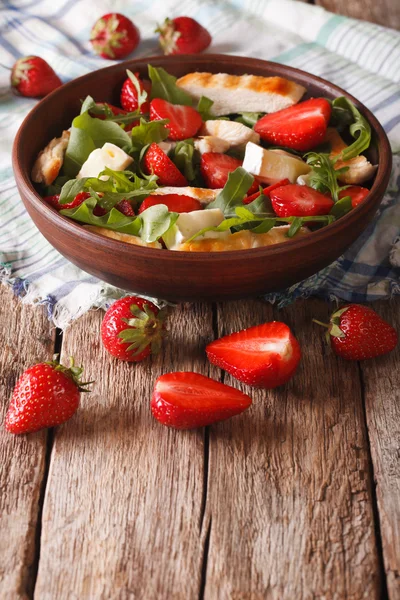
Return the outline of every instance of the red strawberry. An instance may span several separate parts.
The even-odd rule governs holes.
[[[263,117],[255,124],[254,129],[260,136],[264,140],[271,144],[285,146],[289,148],[301,151],[309,151],[323,141],[331,113],[331,105],[325,98],[317,98],[315,99],[310,99],[285,109],[273,113],[267,114]]]
[[[368,307],[356,304],[351,304],[332,314],[329,325],[313,320],[315,322],[328,328],[326,336],[336,354],[348,360],[362,360],[376,357],[390,352],[396,347],[398,340],[398,335],[395,329],[378,315],[375,311]]]
[[[84,201],[90,197],[90,192],[79,192],[75,197],[71,203],[60,204],[59,200],[60,196],[58,195],[44,197],[43,200],[50,204],[52,206],[58,211],[69,209],[76,208],[81,205]],[[95,206],[93,213],[96,216],[103,216],[107,211],[100,206]]]
[[[270,193],[270,192],[279,187],[284,186],[290,184],[290,183],[289,179],[284,179],[263,189],[263,195],[269,197]],[[261,191],[257,191],[257,192],[248,196],[243,199],[243,204],[249,204],[259,197]]]
[[[201,158],[201,166],[200,164],[201,173],[207,186],[212,189],[223,188],[227,181],[229,174],[242,165],[242,161],[238,159],[225,154],[212,152],[210,153],[204,153]]]
[[[84,387],[93,382],[83,383],[79,380],[84,369],[75,367],[72,360],[69,368],[61,366],[55,356],[53,361],[37,364],[27,369],[19,379],[15,387],[8,411],[5,420],[5,427],[7,431],[16,434],[35,432],[43,428],[52,427],[63,423],[72,417],[79,405],[80,391],[88,391]]]
[[[109,13],[104,15],[96,22],[91,31],[90,41],[95,53],[106,59],[119,59],[124,57],[131,53],[138,45],[140,41],[140,33],[138,29],[130,19],[119,13]]]
[[[279,187],[270,192],[270,197],[273,208],[278,217],[303,216],[313,216],[329,214],[334,204],[333,200],[320,192],[310,187],[294,184],[291,184]]]
[[[189,17],[182,16],[172,19],[166,19],[163,24],[156,29],[156,32],[160,33],[159,42],[163,50],[165,55],[174,54],[190,54],[199,53],[206,49],[211,43],[212,39],[210,33],[201,25],[195,20]]]
[[[218,421],[224,420],[241,413],[251,405],[251,398],[247,395],[236,389],[194,372],[173,372],[159,376],[155,383],[151,404],[151,409],[154,417],[162,424],[179,429],[189,429],[206,426]]]
[[[167,155],[156,143],[152,143],[144,156],[143,163],[144,169],[147,174],[154,174],[158,176],[158,184],[160,185],[181,187],[188,186],[187,180]]]
[[[17,60],[12,69],[11,74],[11,85],[17,92],[23,96],[29,97],[40,98],[45,96],[62,85],[60,78],[45,60],[37,56],[29,56]]]
[[[189,196],[176,194],[167,194],[163,195],[152,195],[147,197],[142,203],[139,209],[139,214],[151,206],[162,204],[166,205],[170,212],[185,213],[200,210],[204,207],[199,201]]]
[[[135,112],[138,108],[138,92],[131,78],[129,76],[124,82],[121,90],[120,101],[122,107],[129,112]],[[142,81],[139,76],[139,72],[134,74],[138,83],[141,93],[146,92],[147,94],[147,99],[150,96],[151,87],[151,83],[147,81]],[[141,114],[148,113],[150,109],[150,102],[146,99],[141,104],[140,110]]]
[[[210,362],[227,371],[237,379],[253,386],[268,388],[274,388],[287,382],[293,375],[299,363],[301,356],[300,346],[288,326],[280,322],[274,321],[246,329],[223,337],[210,343],[206,348],[207,356]]]
[[[195,136],[202,124],[202,118],[198,111],[189,106],[172,104],[164,99],[156,98],[151,101],[150,106],[150,121],[168,119],[169,138],[172,140],[183,140]]]
[[[363,202],[366,197],[369,193],[369,189],[359,186],[350,186],[343,190],[339,194],[339,199],[349,196],[351,197],[352,208],[354,208]]]
[[[101,336],[104,347],[114,357],[131,362],[139,362],[151,354],[155,354],[160,350],[163,336],[165,332],[164,325],[166,310],[161,310],[148,300],[137,296],[128,296],[114,302],[107,311],[101,324]]]
[[[123,199],[114,207],[126,216],[135,216],[135,212],[131,204],[128,199]]]

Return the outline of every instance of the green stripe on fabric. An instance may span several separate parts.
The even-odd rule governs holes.
[[[325,45],[331,35],[338,27],[344,23],[349,21],[349,19],[345,17],[338,15],[334,15],[325,23],[319,32],[316,41],[318,44]]]
[[[303,55],[308,51],[314,47],[314,43],[308,42],[299,45],[289,50],[275,56],[271,60],[278,63],[286,63],[291,61]]]

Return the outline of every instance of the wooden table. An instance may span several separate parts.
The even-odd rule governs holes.
[[[2,418],[16,380],[24,368],[61,350],[63,360],[72,355],[85,364],[87,378],[96,380],[92,393],[84,395],[79,413],[63,427],[19,438],[0,431],[0,595],[1,599],[71,600],[102,599],[187,600],[202,598],[211,600],[400,599],[400,550],[399,349],[388,356],[358,364],[337,359],[325,345],[322,332],[311,320],[313,316],[326,322],[333,306],[318,300],[301,301],[281,311],[258,300],[221,305],[182,305],[170,315],[170,339],[159,357],[134,366],[117,362],[107,355],[98,339],[102,313],[94,311],[84,316],[62,335],[50,326],[43,309],[21,305],[7,288],[0,288],[1,390]],[[254,402],[250,411],[232,420],[197,431],[179,432],[164,428],[152,419],[148,404],[156,376],[170,370],[193,370],[221,379],[221,372],[207,363],[203,346],[216,336],[270,319],[280,319],[291,325],[303,348],[303,361],[296,377],[284,388],[267,392],[248,389],[227,376],[223,379],[251,394]],[[371,0],[350,3],[323,1],[327,7],[360,11],[363,16],[399,27],[399,4],[386,0],[392,18],[374,1],[374,12],[367,13]],[[400,330],[400,300],[376,304],[377,310]]]

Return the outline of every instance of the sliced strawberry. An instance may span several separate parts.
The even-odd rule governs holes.
[[[156,143],[152,143],[146,153],[143,160],[143,165],[144,169],[147,174],[154,174],[158,176],[158,184],[168,186],[172,186],[181,187],[188,186],[188,182],[184,176],[166,154]]]
[[[212,189],[223,188],[227,181],[229,174],[242,165],[242,161],[236,158],[220,153],[204,153],[201,158],[201,173],[207,186]]]
[[[241,413],[251,405],[251,397],[232,387],[225,385],[210,378],[193,372],[175,372],[161,375],[156,381],[151,402],[151,409],[154,417],[164,425],[180,429],[188,429],[206,426],[218,421],[224,420]]]
[[[270,197],[269,196],[270,192],[279,187],[284,186],[290,184],[290,183],[289,179],[284,179],[263,189],[263,195]],[[256,193],[249,195],[243,200],[243,204],[249,204],[259,197],[260,196],[260,192],[259,189]]]
[[[301,356],[300,346],[287,325],[280,322],[274,321],[246,329],[223,337],[210,343],[206,348],[207,356],[210,362],[227,371],[236,378],[252,386],[268,388],[274,388],[287,382],[293,375],[299,363]]]
[[[183,140],[195,136],[202,124],[202,118],[198,111],[189,106],[179,105],[174,104],[159,98],[151,100],[150,107],[150,121],[167,119],[170,121],[167,125],[170,132],[168,137],[172,140]]]
[[[325,98],[318,98],[305,101],[274,113],[267,114],[263,117],[255,124],[254,129],[260,136],[264,140],[271,144],[284,146],[290,148],[301,151],[309,151],[323,141],[331,114],[331,105]]]
[[[90,192],[79,192],[75,197],[72,202],[61,204],[59,202],[60,195],[44,197],[43,199],[52,206],[58,211],[69,209],[76,208],[81,205],[84,201],[90,197]],[[96,216],[102,216],[106,214],[106,210],[100,206],[95,206],[93,213]]]
[[[135,213],[132,206],[128,200],[127,199],[123,199],[114,207],[126,216],[135,216]]]
[[[351,197],[352,208],[354,208],[363,202],[368,194],[370,190],[366,188],[359,186],[351,186],[339,192],[339,200],[347,196]]]
[[[129,112],[132,112],[138,109],[138,94],[136,89],[129,76],[124,82],[122,88],[120,97],[120,101],[122,108]],[[149,99],[151,88],[151,83],[147,81],[139,79],[139,73],[134,73],[139,83],[141,91],[146,90]],[[149,112],[150,108],[150,104],[149,100],[142,103],[140,110],[142,114]]]
[[[278,217],[303,216],[313,216],[329,214],[334,204],[333,200],[325,195],[310,187],[294,184],[291,184],[279,187],[270,192],[270,197],[273,208]]]
[[[151,206],[162,204],[166,205],[170,212],[185,213],[200,210],[203,208],[202,204],[197,200],[189,196],[176,194],[167,194],[163,195],[152,195],[144,199],[139,209],[139,214]]]

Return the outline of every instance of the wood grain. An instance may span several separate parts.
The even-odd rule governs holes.
[[[365,401],[367,422],[376,487],[384,559],[389,597],[393,600],[400,598],[400,368],[400,346],[394,352],[386,356],[360,363],[364,386]],[[400,333],[400,298],[389,303],[381,302],[374,306],[379,313],[396,327]]]
[[[25,436],[17,436],[7,433],[1,424],[0,432],[0,597],[6,599],[27,598],[31,592],[33,583],[35,556],[35,532],[39,511],[39,504],[45,467],[46,443],[47,433],[43,431]],[[0,357],[0,391],[1,397],[0,418],[3,423],[15,382],[26,368],[36,362],[51,358],[53,351],[54,341],[50,333],[50,325],[45,315],[44,309],[24,306],[13,296],[12,291],[4,286],[0,286],[0,304],[3,308],[0,323],[0,338],[1,342]]]
[[[93,312],[85,316],[64,333],[63,356],[72,354],[86,365],[86,377],[97,380],[92,392],[83,398],[81,408],[71,421],[56,432],[43,511],[41,554],[35,596],[38,600],[109,599],[141,598],[146,599],[190,599],[198,597],[203,554],[204,536],[202,532],[204,465],[203,431],[178,432],[164,427],[152,419],[149,406],[154,380],[163,372],[174,370],[193,370],[208,374],[203,347],[213,336],[211,307],[203,305],[182,305],[174,311],[170,322],[171,336],[163,354],[156,359],[137,364],[122,363],[106,355],[98,337],[103,312]]]
[[[315,3],[333,12],[353,18],[365,20],[396,29],[400,29],[400,2],[397,0],[342,0],[315,0]]]
[[[341,600],[345,598],[355,600],[380,598],[380,579],[372,511],[366,434],[364,424],[361,392],[356,364],[346,363],[336,358],[325,345],[322,332],[311,321],[311,315],[326,322],[330,308],[320,302],[307,300],[280,312],[260,303],[233,303],[220,306],[219,325],[221,335],[274,317],[289,324],[297,336],[303,349],[302,363],[296,376],[286,387],[266,392],[242,386],[226,375],[225,382],[242,388],[253,397],[254,403],[250,411],[228,422],[211,426],[210,443],[209,480],[205,518],[212,521],[205,593],[206,599],[241,600],[283,600],[325,598]]]

